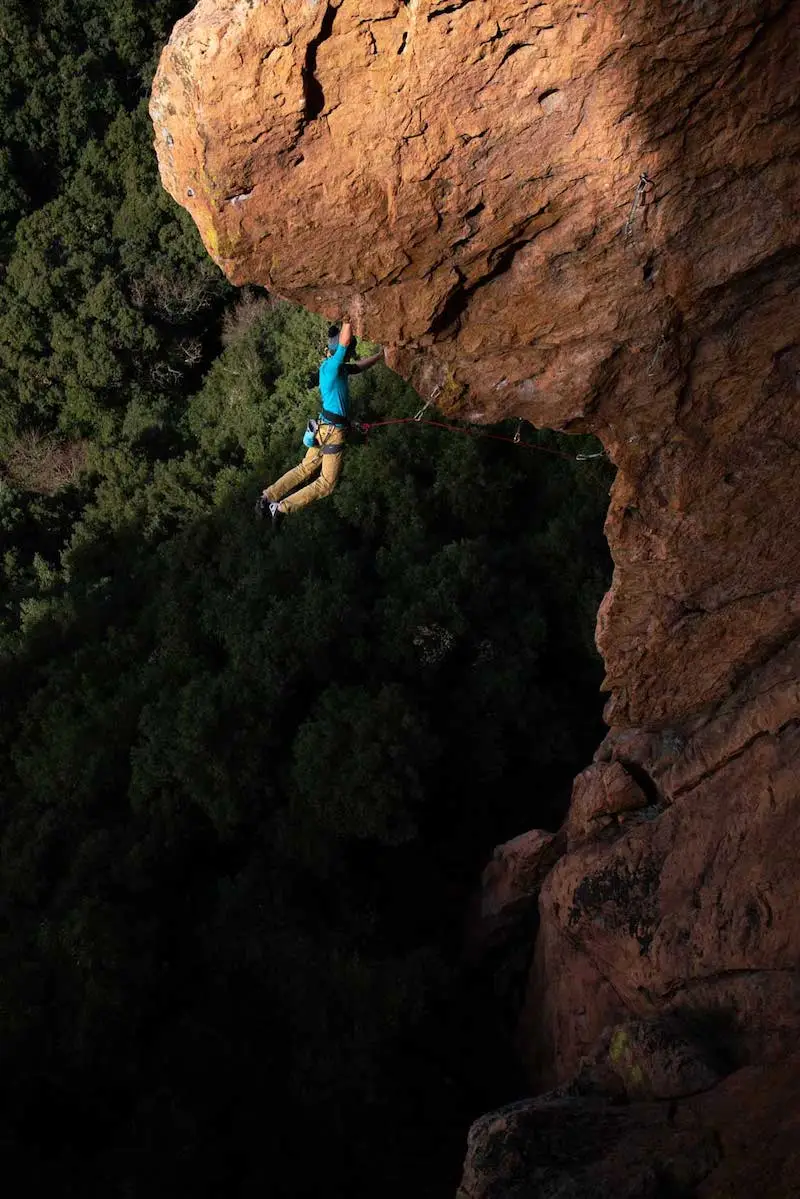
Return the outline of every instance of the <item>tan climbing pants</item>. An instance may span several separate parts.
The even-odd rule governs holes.
[[[341,469],[346,430],[331,424],[321,424],[316,439],[317,444],[309,449],[300,463],[267,488],[265,494],[269,502],[282,501],[281,510],[288,514],[299,510],[316,500],[329,495],[336,485]],[[300,486],[318,471],[319,475],[313,482]],[[322,452],[334,446],[341,446],[338,452]]]

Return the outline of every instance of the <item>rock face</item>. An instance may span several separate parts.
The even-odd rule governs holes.
[[[800,758],[800,645],[796,640],[750,676],[711,715],[705,714],[682,732],[610,733],[600,757],[623,758],[631,769],[647,770],[653,803],[569,850],[546,879],[540,897],[541,920],[523,1025],[522,1043],[536,1078],[552,1086],[571,1073],[605,1027],[625,1014],[645,1017],[678,1011],[713,1020],[716,1036],[724,1036],[732,1063],[774,1059],[797,1043],[800,1026],[800,930],[797,923],[798,765]],[[585,809],[587,786],[595,788],[598,806],[607,802],[606,780],[612,764],[600,761],[576,781],[575,792]]]
[[[629,813],[646,808],[649,802],[641,787],[618,760],[609,763],[601,762],[589,767],[575,781],[567,820],[565,826],[570,848],[574,848],[576,844],[591,837],[602,829],[618,826],[620,822],[628,818]]]
[[[800,1063],[796,1057],[769,1071],[751,1067],[725,1080],[712,1091],[668,1103],[608,1104],[597,1098],[555,1093],[508,1106],[477,1121],[471,1129],[463,1179],[456,1199],[685,1199],[690,1196],[700,1199],[787,1199],[796,1195],[800,1155],[796,1085]]]
[[[576,786],[558,861],[541,888],[540,921],[520,1039],[535,1082],[548,1087],[568,1080],[604,1029],[627,1019],[679,1018],[707,1022],[730,1068],[776,1060],[796,1043],[800,1019],[800,921],[797,917],[800,612],[800,270],[798,0],[556,0],[552,3],[505,0],[341,0],[201,0],[164,49],[151,104],[162,177],[170,193],[193,214],[211,255],[235,283],[256,282],[331,317],[350,311],[360,330],[388,344],[392,364],[444,410],[476,421],[519,415],[539,425],[596,433],[618,469],[606,526],[616,572],[598,617],[598,641],[607,666],[609,736]],[[706,1170],[706,1140],[690,1126]],[[490,1193],[465,1182],[464,1196]]]
[[[469,955],[478,958],[485,952],[530,929],[531,917],[535,917],[540,888],[544,879],[563,851],[562,839],[540,830],[531,830],[495,848],[492,859],[483,872],[480,895],[469,923],[467,937]]]
[[[796,3],[783,0],[522,3],[505,0],[309,3],[304,0],[203,0],[177,26],[162,57],[151,104],[163,183],[192,214],[212,255],[235,283],[256,282],[331,317],[349,310],[372,337],[389,344],[394,365],[425,394],[440,385],[439,405],[477,419],[519,415],[539,425],[593,430],[620,469],[607,527],[617,571],[597,629],[608,672],[608,719],[614,726],[673,725],[723,698],[743,672],[763,661],[796,630],[800,616],[798,511],[793,486],[798,456],[800,321],[791,295],[798,284]]]
[[[720,1080],[720,1072],[714,1060],[719,1061],[718,1049],[700,1027],[688,1031],[681,1020],[674,1019],[636,1020],[606,1029],[590,1055],[583,1059],[575,1077],[564,1093],[575,1095],[605,1095],[618,1101],[677,1099],[709,1090]]]

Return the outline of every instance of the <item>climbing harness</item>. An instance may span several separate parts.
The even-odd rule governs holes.
[[[320,424],[324,422],[346,429],[352,428],[366,436],[374,429],[409,424],[420,424],[483,439],[498,441],[514,445],[520,448],[549,454],[567,461],[585,461],[608,456],[605,450],[595,453],[583,453],[572,455],[540,444],[522,441],[523,418],[517,418],[517,427],[512,437],[489,433],[470,425],[461,425],[425,418],[425,414],[442,392],[442,387],[438,385],[432,389],[429,397],[413,417],[393,418],[387,420],[370,422],[352,422],[323,408],[319,420],[312,419],[308,421],[303,440],[306,446],[315,446]],[[343,442],[330,447],[323,445],[321,450],[323,454],[341,453],[345,446]]]
[[[324,441],[318,440],[321,428],[327,425],[349,430],[351,422],[340,418],[337,422],[326,418],[332,415],[323,408],[321,416],[326,416],[325,420],[312,418],[308,420],[303,437],[303,445],[309,449],[318,446],[322,455],[340,454],[346,446],[344,441],[329,445]]]
[[[341,413],[335,413],[323,407],[320,414],[320,421],[346,429],[350,423],[349,419]]]
[[[644,204],[644,197],[647,190],[652,184],[652,180],[649,177],[646,172],[642,172],[636,189],[634,197],[625,226],[624,233],[626,243],[630,240],[632,236],[635,218],[638,208]]]

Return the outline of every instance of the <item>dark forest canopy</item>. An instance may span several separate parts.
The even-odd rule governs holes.
[[[77,0],[0,0],[0,237],[8,237],[20,216],[37,208],[58,194],[73,172],[89,141],[101,136],[121,110],[131,110],[148,93],[157,55],[174,22],[192,6],[183,0]]]
[[[593,617],[609,577],[602,525],[610,474],[603,463],[578,463],[411,424],[352,439],[337,492],[271,534],[251,511],[262,484],[298,459],[303,426],[319,399],[306,385],[324,346],[323,322],[255,290],[236,294],[206,258],[192,223],[159,189],[144,102],[158,46],[187,4],[66,0],[32,5],[0,0],[0,533],[0,703],[0,1044],[6,1084],[1,1101],[7,1167],[24,1164],[28,1180],[68,1194],[439,1195],[455,1185],[468,1122],[488,1103],[513,1098],[482,986],[459,962],[464,907],[494,844],[529,827],[557,823],[573,773],[587,762],[601,732]],[[354,382],[355,413],[374,418],[413,414],[419,398],[383,367]],[[577,452],[582,442],[527,431],[529,440]]]

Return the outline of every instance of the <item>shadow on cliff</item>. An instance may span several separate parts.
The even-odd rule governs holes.
[[[796,127],[791,5],[656,4],[638,16],[627,6],[606,70],[606,86],[615,90],[630,168],[630,203],[620,208],[618,240],[625,273],[619,323],[630,335],[611,361],[595,414],[614,438],[627,503],[609,518],[618,559],[613,604],[604,609],[603,641],[616,694],[609,722],[618,727],[607,751],[623,755],[626,737],[634,745],[643,780],[663,771],[670,754],[700,757],[690,738],[738,684],[797,636],[796,610],[791,610],[798,572],[795,506],[784,482],[794,472],[791,426],[796,425],[797,395],[791,362],[797,331],[787,319],[800,279],[800,261],[789,201]],[[704,864],[667,845],[669,871],[682,875],[682,899],[657,879],[631,898],[601,900],[581,931],[550,910],[548,952],[542,950],[529,994],[526,1035],[540,1088],[568,1079],[607,1023],[674,1009],[675,980],[694,970],[700,980],[746,973],[754,961],[765,968],[764,1005],[741,1014],[738,1035],[732,1025],[729,993],[696,1017],[722,1073],[748,1061],[748,1045],[767,1045],[793,1003],[781,989],[787,950],[759,930],[751,941],[733,933],[723,905],[747,902],[730,893],[734,872],[729,870],[717,901]],[[586,892],[616,862],[625,878],[643,879],[648,847],[669,824],[657,814],[639,842],[621,832],[587,865],[580,851],[562,866],[558,884],[567,896]],[[739,812],[741,840],[731,854],[745,888],[757,877],[769,893],[777,866],[755,858],[748,812]],[[697,829],[716,803],[729,822],[735,799],[727,782],[698,795]],[[695,843],[691,795],[686,787],[681,794],[681,836]],[[650,904],[658,951],[633,938]],[[705,777],[722,770],[731,751],[724,747],[703,755]],[[776,842],[783,834],[780,809],[770,800],[776,823],[766,825]],[[762,823],[753,784],[753,825]],[[711,913],[702,928],[693,905]],[[764,1025],[758,1035],[744,1024]]]

